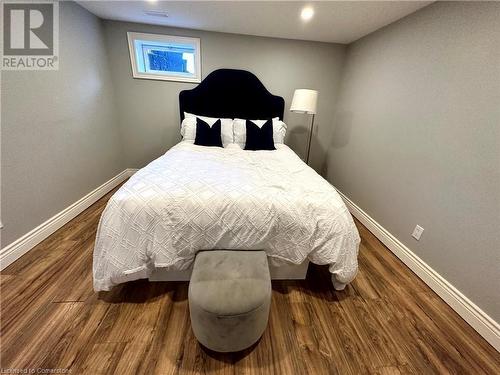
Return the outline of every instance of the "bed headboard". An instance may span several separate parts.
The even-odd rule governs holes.
[[[211,117],[228,118],[263,119],[278,117],[283,121],[284,107],[284,99],[279,96],[272,95],[255,75],[248,71],[232,69],[219,69],[212,72],[194,89],[181,91],[179,95],[180,113],[181,122],[184,118],[184,112]]]

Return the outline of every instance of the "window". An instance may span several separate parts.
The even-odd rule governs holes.
[[[201,82],[200,38],[183,37],[127,32],[133,75],[134,78],[192,82]]]

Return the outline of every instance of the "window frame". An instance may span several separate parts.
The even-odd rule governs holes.
[[[133,78],[155,80],[171,81],[180,82],[200,83],[202,74],[201,69],[201,45],[200,38],[147,33],[127,32],[127,35],[132,72]],[[195,77],[189,77],[183,76],[174,72],[170,74],[157,74],[149,72],[145,73],[139,71],[136,58],[135,41],[138,40],[169,44],[170,43],[191,44],[195,46],[194,60],[195,73]]]

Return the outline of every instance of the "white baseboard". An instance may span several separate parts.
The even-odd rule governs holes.
[[[365,212],[341,192],[337,189],[338,192],[343,199],[352,215],[356,218],[387,247],[454,310],[487,341],[498,351],[500,351],[500,325],[452,285],[396,238]]]
[[[95,189],[85,196],[35,228],[20,238],[0,250],[0,270],[2,270],[26,253],[43,240],[74,218],[114,188],[131,176],[137,170],[133,169],[127,169]]]

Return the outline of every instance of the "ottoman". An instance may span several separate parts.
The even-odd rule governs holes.
[[[271,297],[271,284],[267,257],[264,251],[244,251],[212,250],[199,252],[196,257],[189,285],[189,305],[191,322],[193,331],[199,342],[209,349],[219,352],[233,352],[243,350],[257,342],[265,330],[268,320]]]

